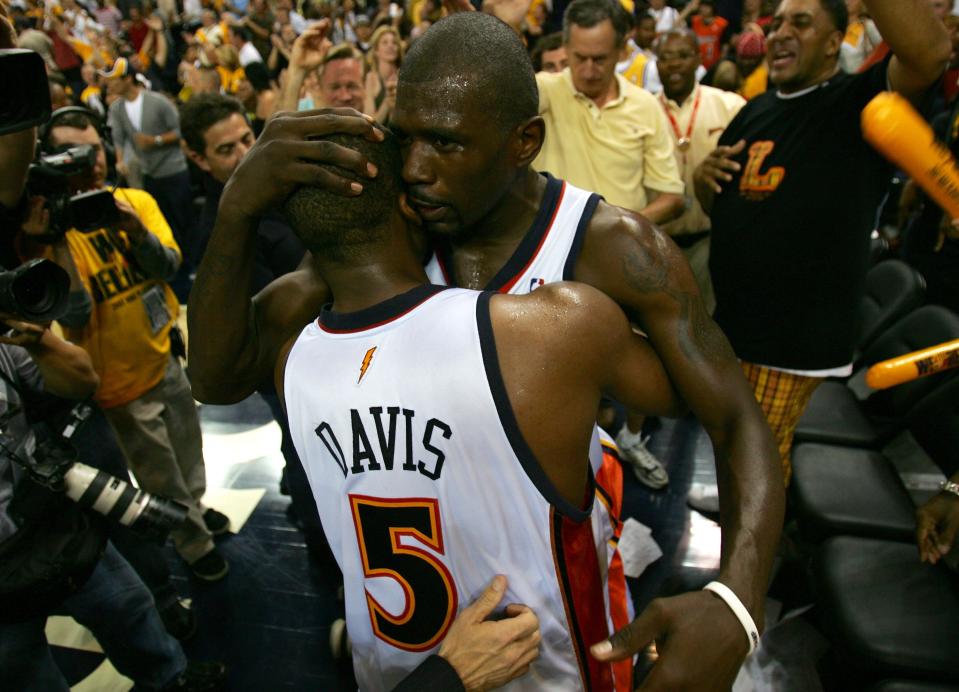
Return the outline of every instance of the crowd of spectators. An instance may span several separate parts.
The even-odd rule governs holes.
[[[890,52],[909,61],[862,0],[844,0],[842,40],[829,58],[824,80],[789,82],[787,58],[766,54],[787,48],[772,37],[782,23],[773,0],[606,0],[575,4],[566,0],[485,0],[474,8],[496,15],[520,33],[535,67],[546,140],[533,165],[660,225],[684,252],[705,305],[729,337],[777,436],[788,484],[791,430],[821,377],[846,374],[855,323],[849,323],[866,275],[868,231],[876,229],[896,253],[924,274],[930,300],[959,312],[959,225],[908,183],[895,213],[880,206],[897,204],[893,174],[866,145],[846,146],[864,102],[886,87]],[[351,107],[389,126],[405,52],[449,11],[467,9],[471,0],[10,0],[8,12],[20,46],[38,52],[45,63],[53,108],[83,107],[47,132],[46,148],[91,143],[99,150],[95,186],[111,183],[121,211],[131,219],[126,235],[66,237],[47,252],[69,270],[76,297],[63,325],[66,336],[89,352],[100,384],[97,397],[141,486],[189,505],[190,521],[173,535],[178,552],[201,579],[219,580],[229,569],[214,547],[213,535],[228,530],[225,518],[200,504],[205,485],[199,426],[188,383],[168,340],[181,302],[186,300],[215,222],[223,187],[276,112]],[[927,0],[953,45],[943,77],[931,87],[905,91],[955,153],[959,144],[959,0]],[[296,270],[306,251],[280,215],[267,215],[258,226],[255,291]],[[274,390],[260,387],[282,428],[296,512],[316,550],[324,550],[322,532]],[[644,417],[627,412],[618,441],[641,481],[654,488],[669,482],[664,468],[645,448]],[[850,164],[829,172],[812,165],[813,149],[792,150],[788,174],[755,145],[808,140],[801,130],[810,119],[829,126],[818,132],[816,152],[828,146]],[[803,224],[804,198],[766,203],[787,174],[790,186],[803,175],[803,192],[831,211],[837,235],[812,240]],[[798,112],[770,99],[738,116],[749,102],[778,87],[782,96],[801,96],[817,86],[836,99]],[[148,321],[135,325],[110,303],[115,294],[140,286]],[[832,281],[791,271],[811,254],[831,256],[822,266]],[[125,265],[127,255],[136,257],[137,271],[101,279],[97,273]],[[735,170],[741,195],[720,194]],[[859,223],[866,235],[839,235]],[[177,657],[171,668],[181,673],[185,663]],[[767,279],[771,271],[783,279],[774,286]]]

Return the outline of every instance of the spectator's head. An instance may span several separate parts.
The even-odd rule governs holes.
[[[695,34],[686,28],[677,28],[669,31],[660,36],[656,44],[657,66],[665,95],[680,104],[694,89],[696,82],[696,71],[701,61],[697,38]]]
[[[766,42],[763,34],[751,31],[745,31],[740,36],[736,46],[736,61],[740,66],[744,75],[749,75],[764,60],[767,51]]]
[[[242,104],[234,98],[218,94],[203,94],[193,97],[180,107],[180,129],[188,157],[202,170],[208,173],[217,181],[225,183],[253,145],[255,140],[253,132],[246,118]]]
[[[625,12],[619,3],[612,0],[574,0],[566,9],[563,22],[563,32],[574,86],[579,92],[592,99],[600,98],[608,94],[615,80],[615,68],[629,28]]]
[[[280,26],[279,36],[286,46],[290,46],[294,43],[297,37],[297,33],[292,24],[285,23]]]
[[[89,86],[99,86],[99,80],[96,69],[91,63],[85,63],[81,69],[81,76],[85,84]]]
[[[701,0],[698,12],[703,19],[709,20],[715,17],[715,0]]]
[[[92,113],[74,112],[59,116],[53,122],[41,144],[45,151],[59,151],[75,145],[92,145],[96,152],[96,161],[93,169],[88,173],[68,178],[68,183],[73,191],[96,189],[102,187],[106,179],[108,168],[106,153],[98,129],[99,122]]]
[[[65,107],[70,106],[71,102],[64,85],[52,80],[48,80],[48,88],[50,96],[51,108],[54,110]]]
[[[368,56],[370,67],[376,69],[381,63],[400,65],[403,57],[403,48],[399,32],[393,25],[384,25],[376,29],[369,41],[370,45]]]
[[[543,123],[538,116],[538,93],[531,61],[519,37],[508,25],[486,13],[456,13],[435,23],[411,46],[400,71],[395,110],[391,117],[391,126],[405,146],[403,175],[413,207],[419,211],[428,230],[443,234],[462,234],[479,223],[500,202],[518,178],[523,175],[542,145]]]
[[[242,26],[232,26],[230,29],[230,43],[238,50],[242,49],[244,45],[250,41],[251,33],[248,29]]]
[[[656,19],[647,12],[643,12],[636,20],[635,35],[635,40],[638,46],[644,50],[648,50],[652,47],[656,37]]]
[[[331,107],[347,107],[362,111],[365,95],[363,77],[362,56],[352,45],[343,43],[330,49],[321,66],[318,77],[320,97],[325,105]]]
[[[208,28],[213,27],[217,22],[217,18],[216,13],[209,9],[204,9],[201,13],[200,17],[201,23],[203,27]]]
[[[201,94],[220,94],[222,87],[222,82],[220,74],[215,69],[209,68],[198,68],[191,71],[186,83],[190,88],[193,96]]]
[[[370,43],[373,31],[371,22],[368,16],[362,14],[358,16],[354,25],[354,32],[358,41],[364,44],[368,44]]]
[[[284,204],[284,212],[295,233],[315,256],[340,264],[349,265],[365,264],[377,245],[382,243],[399,231],[400,224],[405,228],[405,221],[399,212],[401,184],[400,175],[402,163],[400,148],[395,137],[387,131],[384,142],[374,143],[364,138],[348,135],[331,135],[322,139],[358,150],[377,166],[379,172],[375,180],[361,179],[354,172],[332,166],[326,166],[337,175],[363,183],[363,195],[352,197],[344,196],[319,187],[304,186],[297,189]]]
[[[935,15],[941,20],[945,20],[945,18],[951,14],[952,6],[953,4],[951,0],[929,0],[930,4]]]
[[[534,70],[552,73],[560,72],[568,66],[568,60],[562,34],[558,32],[540,38],[531,54]]]
[[[263,62],[258,61],[248,64],[244,69],[245,76],[256,93],[259,93],[270,89],[271,87],[269,72]]]
[[[116,60],[109,70],[100,71],[99,74],[103,79],[106,85],[108,94],[129,99],[135,98],[139,88],[136,81],[134,71],[127,58],[120,58]]]
[[[649,0],[649,4],[651,9],[656,10],[660,10],[664,8],[666,4],[666,0]]]
[[[768,43],[768,60],[770,71],[770,81],[786,94],[821,83],[834,74],[848,22],[848,13],[844,0],[782,0],[776,10]]]
[[[223,44],[215,48],[215,53],[218,64],[223,67],[233,72],[240,67],[239,56],[237,48],[229,44]]]

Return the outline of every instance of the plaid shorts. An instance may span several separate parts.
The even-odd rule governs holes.
[[[776,439],[783,466],[784,480],[788,487],[791,476],[791,463],[790,454],[795,429],[808,403],[813,392],[823,379],[784,372],[746,362],[741,362],[746,377]]]

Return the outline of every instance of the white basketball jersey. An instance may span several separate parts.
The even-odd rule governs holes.
[[[546,174],[547,184],[542,204],[533,224],[512,256],[483,289],[504,293],[525,294],[545,284],[573,279],[573,273],[589,222],[601,197]],[[427,276],[432,283],[442,285],[456,285],[448,250],[442,246],[438,246],[426,267]]]
[[[525,603],[539,616],[542,635],[541,655],[527,674],[506,687],[511,690],[612,690],[611,667],[594,661],[586,648],[609,635],[605,577],[605,545],[593,535],[590,507],[575,507],[559,496],[525,442],[511,408],[499,368],[489,314],[490,294],[424,285],[369,309],[350,314],[325,313],[304,329],[291,350],[285,371],[285,398],[293,439],[306,471],[329,543],[344,574],[347,623],[359,688],[365,692],[390,689],[437,648],[458,611],[475,600],[496,573],[507,574],[510,584],[501,604]]]

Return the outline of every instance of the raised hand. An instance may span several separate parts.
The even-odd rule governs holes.
[[[306,71],[314,69],[321,65],[332,44],[327,37],[330,30],[330,19],[323,19],[305,30],[293,43],[290,61],[292,67]]]

